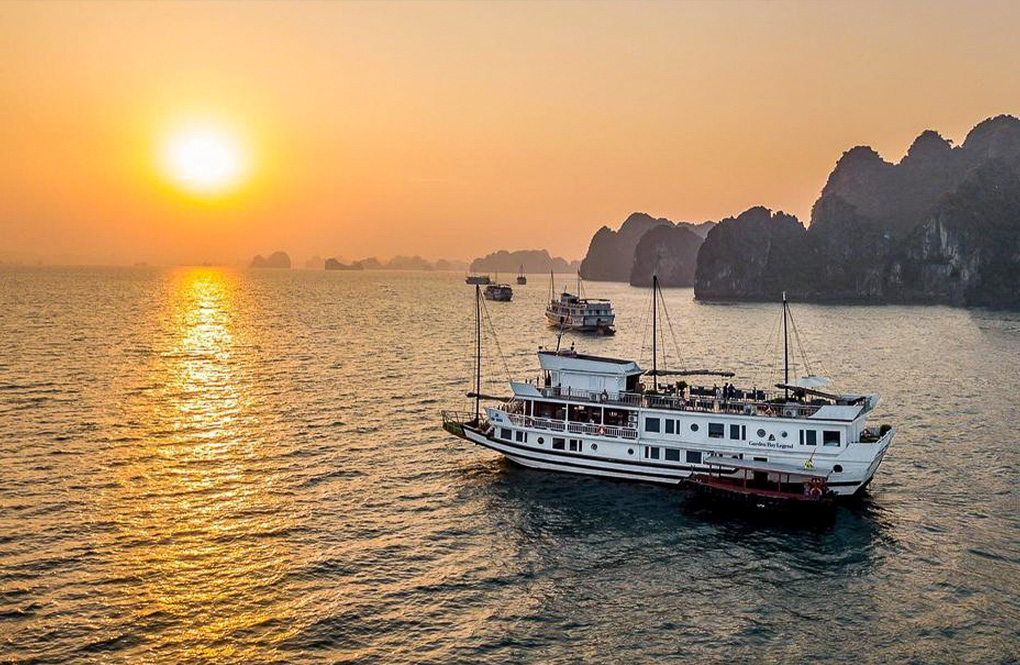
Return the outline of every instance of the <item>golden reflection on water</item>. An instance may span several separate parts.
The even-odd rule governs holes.
[[[241,278],[232,271],[202,268],[178,271],[168,279],[162,307],[155,308],[159,319],[149,380],[154,389],[134,404],[136,421],[144,429],[119,488],[125,494],[109,498],[130,546],[119,549],[125,574],[136,578],[146,615],[173,616],[173,628],[162,631],[161,640],[171,642],[184,661],[238,658],[244,652],[236,633],[261,625],[269,618],[266,581],[273,577],[284,554],[276,549],[276,538],[266,536],[280,529],[278,498],[271,493],[271,480],[259,466],[260,433],[246,397],[252,385],[251,328],[247,323],[255,314],[242,305]]]

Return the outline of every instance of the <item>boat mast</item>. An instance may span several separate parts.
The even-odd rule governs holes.
[[[479,423],[480,407],[481,358],[481,293],[480,286],[476,284],[476,300],[475,307],[476,329],[476,365],[475,388],[475,423]]]
[[[786,293],[784,290],[782,294],[783,302],[783,326],[784,348],[784,389],[785,399],[789,399],[789,352],[787,326],[788,312],[788,305]]]
[[[652,329],[653,337],[652,341],[653,369],[652,373],[653,377],[653,390],[657,391],[657,347],[656,343],[657,337],[657,298],[658,286],[657,275],[653,275],[652,287],[653,289],[653,331]]]

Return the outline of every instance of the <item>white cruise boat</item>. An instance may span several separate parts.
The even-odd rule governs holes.
[[[615,316],[611,301],[604,299],[583,298],[581,294],[580,278],[578,278],[577,295],[564,291],[557,298],[552,294],[546,308],[546,317],[549,324],[565,331],[590,332],[607,335],[615,335]],[[555,285],[551,282],[551,295],[555,290]]]
[[[534,468],[677,485],[693,474],[750,474],[747,468],[753,467],[752,483],[783,483],[783,474],[798,467],[824,479],[833,497],[855,495],[871,481],[896,432],[892,427],[870,428],[866,421],[879,400],[876,395],[830,394],[814,388],[822,382],[812,377],[779,383],[773,391],[685,387],[683,382],[660,385],[659,376],[733,376],[730,372],[644,370],[634,361],[581,354],[571,351],[538,351],[542,377],[536,382],[510,382],[511,398],[481,396],[481,372],[476,374],[474,415],[443,412],[445,430],[501,454],[522,465]],[[783,298],[784,348],[788,377],[787,304]],[[480,408],[481,399],[501,401],[497,406]],[[735,468],[719,467],[722,459],[734,459]],[[481,347],[479,322],[478,355]]]

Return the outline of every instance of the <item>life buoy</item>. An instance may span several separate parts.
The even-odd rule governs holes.
[[[820,486],[812,485],[809,491],[809,497],[816,499],[821,498],[823,492]]]

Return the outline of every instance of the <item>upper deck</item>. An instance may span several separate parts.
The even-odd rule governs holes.
[[[516,398],[546,399],[624,407],[710,413],[722,413],[744,416],[826,420],[851,422],[878,403],[874,396],[845,395],[809,398],[807,392],[729,388],[698,386],[688,386],[682,382],[659,383],[657,390],[650,390],[641,381],[649,379],[636,362],[567,352],[539,352],[539,359],[545,375],[542,384],[512,383]]]

